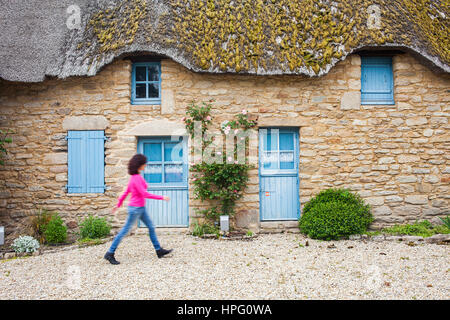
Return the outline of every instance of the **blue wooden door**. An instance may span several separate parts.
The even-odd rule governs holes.
[[[181,138],[175,141],[171,140],[170,137],[158,137],[156,138],[143,138],[139,140],[138,147],[138,152],[144,154],[147,158],[148,162],[143,175],[148,185],[148,192],[161,195],[169,196],[171,200],[168,202],[159,200],[147,199],[146,206],[149,214],[153,222],[156,227],[188,227],[188,179],[187,152],[186,139]],[[140,222],[140,227],[145,225]]]
[[[298,143],[298,129],[274,128],[267,128],[265,129],[260,129],[259,136],[260,145],[259,150],[260,210],[260,217],[262,221],[279,220],[297,220],[299,217],[299,190],[298,167],[299,152]]]

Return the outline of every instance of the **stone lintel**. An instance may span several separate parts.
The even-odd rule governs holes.
[[[123,135],[136,136],[172,136],[184,136],[188,135],[184,122],[180,121],[173,121],[166,119],[155,119],[137,125],[124,132]]]
[[[68,130],[105,130],[109,125],[108,120],[103,116],[68,116],[63,121],[63,129],[67,131]]]

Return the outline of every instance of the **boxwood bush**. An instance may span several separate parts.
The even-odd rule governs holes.
[[[330,240],[337,239],[353,234],[359,234],[365,232],[373,219],[369,205],[365,204],[360,196],[352,193],[346,189],[332,189],[322,191],[305,204],[299,223],[300,231],[310,237],[316,239]]]
[[[80,227],[80,238],[83,239],[88,239],[86,238],[93,239],[104,238],[110,234],[111,227],[109,223],[103,218],[95,217],[90,215],[81,222]]]
[[[45,239],[47,243],[52,244],[65,243],[67,239],[67,227],[64,223],[62,219],[58,214],[54,214],[46,226],[44,233]]]

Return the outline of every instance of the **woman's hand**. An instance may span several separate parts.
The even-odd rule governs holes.
[[[166,201],[170,201],[170,197],[167,196],[163,196],[163,200]]]
[[[118,209],[119,208],[115,207],[112,209],[112,214],[115,215]]]

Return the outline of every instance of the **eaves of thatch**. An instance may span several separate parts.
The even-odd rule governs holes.
[[[96,0],[79,0],[74,10],[74,0],[0,0],[0,78],[12,81],[34,82],[41,81],[47,76],[62,78],[73,76],[94,75],[105,65],[112,62],[116,57],[143,52],[166,56],[197,72],[226,73],[241,73],[267,75],[282,74],[324,75],[339,61],[345,59],[347,55],[362,48],[394,48],[410,51],[439,71],[450,72],[450,31],[449,24],[450,5],[448,0],[248,0],[126,0],[118,1]],[[78,23],[76,18],[78,7],[81,19]]]

